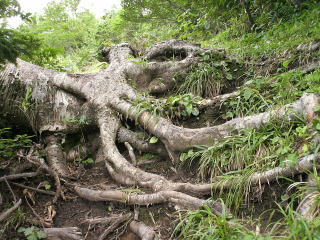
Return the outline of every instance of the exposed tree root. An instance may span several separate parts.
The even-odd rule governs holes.
[[[236,91],[234,92],[221,95],[219,95],[211,99],[204,99],[199,102],[199,107],[200,109],[205,108],[211,107],[216,105],[217,104],[232,98],[236,97],[240,92],[238,91]]]
[[[98,240],[103,240],[111,233],[118,228],[120,224],[129,220],[132,216],[132,214],[130,213],[128,214],[122,215],[114,219],[107,224],[110,224],[106,230],[99,236]]]
[[[131,145],[127,142],[124,143],[129,153],[130,158],[133,166],[137,166],[137,162],[136,157],[134,153],[134,151]]]
[[[129,226],[130,226],[130,230],[136,234],[142,239],[140,240],[154,240],[158,239],[153,229],[150,227],[141,222],[136,221],[132,221]]]
[[[225,210],[220,202],[209,202],[193,196],[209,195],[212,191],[230,188],[239,178],[234,178],[223,182],[217,177],[209,184],[175,183],[162,176],[141,170],[135,160],[134,149],[143,152],[152,153],[164,158],[170,157],[176,163],[179,153],[199,145],[211,145],[213,141],[238,134],[242,128],[259,128],[274,119],[284,119],[289,121],[297,119],[297,114],[303,115],[309,124],[315,117],[314,107],[319,104],[319,94],[305,94],[298,100],[292,103],[267,112],[241,118],[237,118],[217,126],[194,129],[184,128],[173,124],[170,120],[152,115],[150,112],[137,109],[132,103],[138,99],[144,99],[144,96],[131,85],[131,80],[143,91],[155,94],[162,94],[174,86],[173,78],[177,72],[184,74],[190,70],[193,64],[199,62],[200,54],[212,50],[202,49],[197,45],[174,40],[160,43],[148,49],[143,58],[151,62],[147,64],[136,63],[131,59],[136,57],[136,51],[129,44],[122,44],[103,50],[110,64],[105,71],[93,74],[70,74],[47,70],[19,60],[17,66],[9,65],[0,75],[0,89],[5,93],[0,99],[5,104],[0,108],[0,113],[10,113],[14,120],[28,125],[36,132],[42,132],[46,146],[48,165],[42,158],[33,155],[31,150],[26,159],[40,167],[37,172],[23,173],[1,177],[0,182],[4,181],[37,176],[42,168],[55,179],[56,189],[53,201],[54,204],[63,194],[59,177],[70,177],[70,172],[64,160],[90,155],[98,151],[96,160],[103,160],[110,175],[118,184],[137,186],[151,189],[152,193],[144,194],[137,194],[116,190],[101,191],[78,187],[73,188],[80,197],[93,201],[112,201],[135,205],[149,205],[169,202],[190,209],[195,209],[208,204],[216,215],[221,215]],[[254,173],[248,180],[252,186],[274,181],[280,177],[288,177],[295,174],[307,172],[315,166],[319,168],[320,158],[318,154],[304,157],[293,167],[279,167],[260,173]],[[66,154],[63,153],[61,144],[64,136],[82,131],[80,125],[63,122],[64,118],[79,119],[86,119],[88,123],[87,129],[99,127],[100,134],[92,137],[95,147],[86,146],[73,149]],[[150,134],[158,137],[160,141],[152,145],[136,135],[136,133],[121,126],[125,116],[138,123]],[[51,239],[82,239],[81,232],[76,228],[52,228],[45,230]],[[24,92],[16,93],[16,89],[28,89],[31,88],[32,98],[36,103],[34,109],[23,111],[16,106]],[[154,231],[140,222],[134,221],[129,225],[131,229],[144,240],[156,239]],[[123,222],[131,218],[130,214],[109,221],[100,219],[105,224],[111,224],[98,239],[103,240]],[[205,99],[199,103],[199,108],[206,108],[238,95],[238,91],[218,96],[212,99]],[[132,163],[127,161],[116,146],[117,141],[126,144]],[[224,51],[215,51],[215,54],[225,56]],[[99,220],[92,220],[92,224]]]
[[[46,136],[45,139],[47,145],[45,149],[47,156],[47,160],[49,165],[51,169],[59,175],[63,177],[67,177],[71,175],[67,168],[64,155],[62,149],[61,145],[62,137],[57,134],[53,135]]]
[[[124,100],[114,99],[110,103],[113,108],[126,115],[133,120],[138,120],[141,125],[145,127],[148,131],[161,139],[167,147],[174,151],[183,151],[191,148],[196,145],[211,145],[213,140],[217,140],[232,135],[234,131],[246,128],[259,128],[274,119],[286,119],[291,121],[297,118],[297,115],[302,114],[309,122],[314,116],[314,107],[319,104],[319,96],[316,94],[309,94],[305,94],[297,101],[274,110],[247,117],[233,119],[221,125],[212,127],[195,129],[189,129],[176,126],[166,119],[154,116],[150,113],[146,111],[141,113],[132,105]]]
[[[14,180],[22,178],[31,178],[39,175],[40,173],[39,169],[38,171],[34,172],[30,172],[24,173],[14,174],[0,177],[0,182],[2,182],[6,180]]]
[[[320,192],[316,191],[315,191],[306,195],[300,203],[296,210],[298,212],[302,215],[301,216],[308,220],[312,220],[318,216],[320,215],[320,210],[318,204]]]
[[[307,187],[306,195],[304,197],[297,207],[296,211],[301,214],[301,216],[308,220],[312,220],[315,218],[320,215],[320,208],[318,204],[320,200],[320,193],[316,187],[315,181],[313,177],[309,174],[309,180],[306,187]]]
[[[15,203],[13,207],[12,207],[0,214],[0,222],[4,221],[5,220],[12,215],[13,212],[19,208],[22,202],[21,198],[19,201]]]
[[[155,193],[149,194],[141,194],[127,193],[123,191],[117,190],[110,190],[104,191],[94,190],[86,189],[88,188],[75,187],[75,190],[79,196],[88,200],[93,201],[112,201],[129,204],[130,205],[149,205],[170,202],[188,209],[196,209],[202,206],[207,205],[207,201],[197,198],[193,197],[183,193],[172,191],[160,191]],[[213,212],[218,215],[222,215],[222,209],[220,205],[216,202],[209,205],[213,208]]]
[[[168,155],[163,144],[161,142],[154,144],[150,144],[150,143],[139,138],[136,133],[126,128],[122,127],[120,127],[118,132],[117,139],[118,141],[122,143],[126,142],[130,143],[133,147],[139,151],[144,152],[152,153],[158,155],[162,157],[168,157]]]
[[[56,192],[54,197],[52,201],[52,204],[55,204],[60,196],[64,197],[63,196],[60,179],[57,173],[48,166],[43,159],[38,156],[31,155],[33,154],[33,149],[31,149],[27,157],[26,156],[27,160],[34,164],[38,165],[39,167],[45,170],[54,178],[56,187]]]
[[[43,229],[45,233],[46,233],[48,237],[46,238],[49,240],[83,240],[82,234],[80,229],[76,227],[67,227],[63,228],[45,228]]]
[[[288,166],[286,167],[278,167],[262,172],[258,173],[254,173],[248,180],[251,186],[267,183],[269,183],[283,177],[288,177],[293,176],[300,173],[307,173],[315,167],[320,169],[320,154],[312,154],[302,158],[296,163],[295,167]],[[214,190],[228,189],[228,188],[232,187],[234,183],[239,181],[241,179],[236,177],[232,179],[226,181],[222,181],[217,177],[212,180],[213,184],[198,184],[198,193],[207,194]],[[188,185],[184,186],[182,183],[180,187],[191,188],[196,186]]]

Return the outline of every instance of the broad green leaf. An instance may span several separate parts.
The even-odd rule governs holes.
[[[37,235],[38,239],[43,239],[47,238],[47,235],[44,231],[40,230],[38,232],[37,230]]]
[[[193,108],[192,111],[192,115],[197,116],[199,115],[199,111],[198,108]]]
[[[149,142],[153,144],[158,142],[158,138],[154,136],[150,138]]]

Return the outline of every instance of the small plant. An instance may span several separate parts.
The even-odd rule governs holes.
[[[85,165],[94,163],[94,160],[91,158],[83,159],[79,157],[80,158],[76,158],[75,161]]]
[[[186,94],[182,95],[171,96],[164,101],[160,101],[156,99],[143,99],[139,100],[135,103],[134,109],[139,112],[138,116],[145,111],[149,111],[154,116],[163,116],[167,117],[171,119],[177,119],[186,118],[192,116],[199,116],[199,110],[197,106],[200,99],[201,98],[195,97],[191,94]]]
[[[15,152],[20,149],[23,148],[30,148],[32,141],[32,137],[34,136],[29,136],[25,134],[21,135],[16,135],[15,137],[11,138],[10,137],[6,138],[4,137],[10,135],[10,128],[2,128],[4,129],[0,129],[0,157],[9,158],[15,157],[14,156]]]
[[[21,107],[23,111],[24,112],[25,112],[33,106],[33,103],[31,102],[32,98],[32,93],[31,88],[28,87],[25,95],[23,99],[22,98]]]
[[[23,233],[27,240],[34,240],[43,239],[47,238],[47,234],[45,232],[34,226],[33,226],[25,228],[26,227],[20,227],[18,230],[18,232]]]
[[[211,98],[221,94],[224,88],[236,85],[235,83],[239,75],[240,66],[236,66],[238,64],[231,60],[226,60],[222,54],[212,52],[203,54],[201,62],[193,67],[186,77],[182,82],[181,86],[178,90],[179,93],[191,93],[197,96],[207,98]]]
[[[224,102],[224,107],[226,108],[226,112],[224,118],[227,119],[246,116],[267,111],[279,106],[291,103],[301,97],[306,92],[320,92],[320,86],[319,82],[320,74],[320,70],[317,70],[312,73],[306,75],[304,71],[298,70],[288,72],[272,74],[272,76],[262,77],[257,77],[247,82],[241,87],[239,95],[234,98],[229,99]]]
[[[63,121],[67,123],[78,125],[87,125],[88,123],[87,118],[86,120],[86,116],[83,115],[79,118],[63,118]]]

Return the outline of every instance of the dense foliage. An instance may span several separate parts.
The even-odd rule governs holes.
[[[19,31],[8,29],[7,26],[6,18],[16,16],[18,16],[27,21],[30,14],[24,14],[21,10],[19,4],[16,0],[0,0],[0,66],[8,61],[14,63],[19,55],[23,54],[30,55],[33,49],[37,47],[37,42],[32,36],[28,34],[24,34]]]

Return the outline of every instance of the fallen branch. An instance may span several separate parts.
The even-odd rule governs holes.
[[[20,198],[19,201],[15,203],[13,207],[12,207],[0,214],[0,222],[1,222],[7,219],[13,212],[19,208],[22,202],[22,201]]]
[[[34,222],[36,222],[42,226],[42,227],[46,226],[47,227],[51,227],[53,222],[52,221],[50,222],[47,221],[38,214],[33,208],[30,204],[26,197],[25,198],[26,202],[28,206],[33,214],[33,215],[39,220]],[[34,220],[36,219],[31,219]]]

